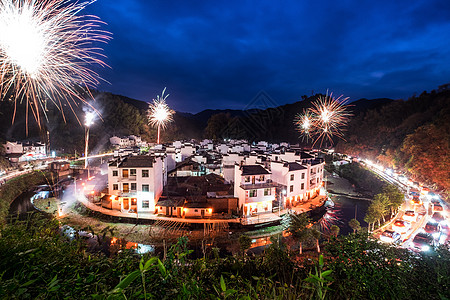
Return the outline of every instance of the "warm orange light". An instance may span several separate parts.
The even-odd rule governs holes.
[[[188,208],[183,208],[183,211],[186,212],[188,211]]]
[[[89,193],[93,195],[95,192],[96,191],[92,191]]]
[[[115,196],[113,194],[110,198],[110,200],[114,200],[113,201],[115,200]]]
[[[209,213],[212,213],[212,209],[210,207],[208,210]]]

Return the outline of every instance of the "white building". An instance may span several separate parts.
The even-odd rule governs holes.
[[[138,147],[146,146],[147,144],[146,142],[142,141],[141,137],[133,135],[131,135],[127,137],[122,137],[114,136],[109,139],[112,146],[119,148],[133,147],[137,146]]]
[[[240,167],[237,164],[235,167],[234,196],[239,199],[238,207],[242,210],[244,217],[267,212],[272,212],[272,206],[275,199],[275,187],[278,185],[272,181],[270,172],[260,165],[244,165]]]
[[[26,161],[39,159],[43,159],[47,157],[46,144],[39,142],[15,142],[7,141],[4,146],[5,150],[5,154],[11,156],[15,156],[18,161]]]
[[[164,184],[167,180],[167,175],[164,166],[164,156],[155,156],[141,155],[139,156],[132,156],[126,157],[122,160],[116,160],[109,164],[108,171],[108,192],[112,199],[111,208],[120,210],[126,212],[154,212],[155,205],[162,193]]]

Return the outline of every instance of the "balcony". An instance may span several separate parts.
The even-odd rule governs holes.
[[[267,180],[266,182],[251,184],[241,184],[240,187],[245,190],[258,189],[266,188],[270,188],[279,186],[279,184],[275,182]]]
[[[137,176],[135,175],[126,177],[122,176],[118,177],[118,181],[120,182],[127,181],[135,181],[137,180]]]

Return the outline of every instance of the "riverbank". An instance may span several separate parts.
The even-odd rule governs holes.
[[[328,212],[330,223],[329,226],[336,225],[340,227],[341,234],[347,234],[353,231],[348,224],[351,219],[356,218],[360,223],[362,227],[367,226],[367,224],[364,220],[364,218],[371,200],[368,194],[361,193],[361,191],[353,184],[348,180],[339,176],[338,174],[325,171],[326,188],[330,197],[335,204],[334,208],[330,208]]]

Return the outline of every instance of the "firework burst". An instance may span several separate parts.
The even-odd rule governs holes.
[[[78,100],[83,103],[88,104],[80,92],[80,88],[89,91],[89,87],[95,87],[99,82],[100,78],[98,74],[90,69],[91,65],[107,66],[102,60],[104,56],[95,44],[107,42],[111,37],[110,33],[100,30],[102,23],[96,16],[81,16],[77,14],[92,2],[74,2],[66,0],[0,0],[0,101],[8,97],[15,102],[15,108],[18,102],[25,102],[27,121],[29,109],[41,127],[42,116],[46,116],[47,101],[51,100],[63,113],[63,104],[67,104],[73,112]]]
[[[149,103],[148,114],[148,118],[149,122],[152,126],[157,127],[158,132],[157,141],[158,145],[160,142],[160,128],[165,129],[169,122],[173,121],[173,115],[174,111],[171,110],[165,101],[170,94],[164,95],[166,89],[165,87],[160,97],[158,94],[156,99],[153,100],[153,103]]]
[[[335,99],[332,94],[329,95],[321,96],[313,103],[313,107],[296,116],[294,122],[297,126],[297,128],[303,137],[314,139],[313,146],[320,140],[320,147],[324,141],[329,141],[332,145],[333,141],[333,137],[337,137],[343,139],[343,131],[351,115],[348,111],[345,104],[348,99],[341,96]]]
[[[315,121],[314,117],[309,110],[304,110],[302,114],[297,114],[297,115],[294,120],[294,123],[297,129],[302,135],[304,137],[307,139],[311,138],[314,134],[315,127],[314,125],[314,121]]]

